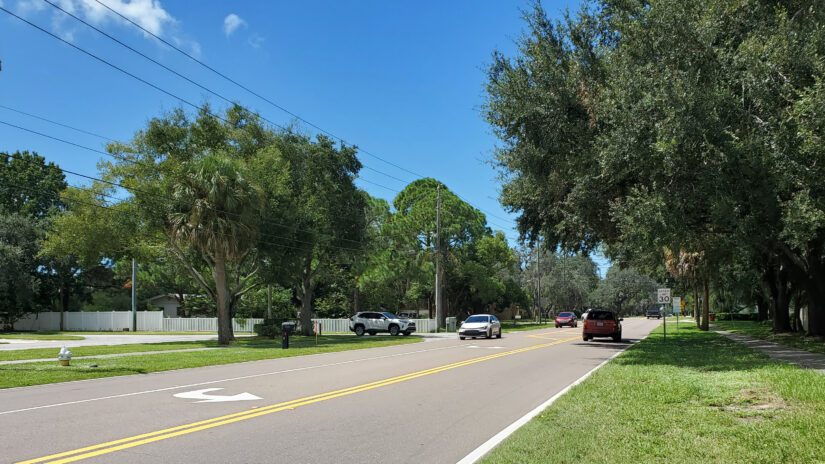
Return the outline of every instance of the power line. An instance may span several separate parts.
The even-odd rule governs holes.
[[[157,35],[142,26],[99,0],[94,0],[99,4],[129,23],[146,33],[208,70],[240,88],[254,96],[324,134],[338,140],[342,143],[349,145],[355,145],[349,143],[344,139],[328,131],[260,94],[207,64]],[[414,172],[363,149],[358,150],[389,165],[413,175],[417,177],[427,177]]]
[[[105,32],[79,18],[47,0],[45,2],[131,51],[196,86],[214,95],[230,104],[235,105],[261,118],[272,126],[284,131],[289,131],[288,128],[271,120],[216,92],[146,55]],[[105,59],[74,44],[0,6],[0,10],[5,12],[55,39],[60,41],[106,65],[187,105],[198,111],[203,110],[201,107],[188,100],[162,88],[155,84],[110,62]],[[364,165],[365,169],[375,172],[403,183],[407,181],[377,169]],[[230,124],[224,117],[209,111],[204,111],[208,116],[213,117],[225,123]],[[339,138],[345,144],[347,143]]]
[[[339,141],[344,145],[356,146],[343,138],[317,125],[242,84],[167,41],[99,0],[94,0],[99,4],[119,17],[173,49],[201,66],[263,101],[284,112],[324,134]],[[242,105],[200,84],[128,45],[111,35],[92,25],[48,0],[43,0],[48,4],[133,52],[181,78],[231,104]],[[387,160],[360,147],[359,151],[385,163],[419,178],[429,177]],[[365,169],[371,170],[403,183],[409,182],[379,170],[364,165]],[[512,219],[502,217],[477,207],[476,208],[488,215],[507,222],[513,222]],[[264,117],[260,116],[264,120],[277,127],[286,130],[283,126]],[[473,205],[468,200],[455,193],[457,197],[468,204]],[[53,34],[48,33],[54,37],[63,40]],[[497,225],[501,227],[510,228],[512,227]]]

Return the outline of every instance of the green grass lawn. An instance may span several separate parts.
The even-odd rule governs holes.
[[[484,463],[534,463],[691,462],[736,463],[823,462],[822,438],[825,434],[825,375],[772,361],[765,356],[716,334],[697,331],[694,324],[684,324],[675,336],[673,322],[669,321],[668,338],[663,340],[660,327],[650,336],[604,367],[506,440],[484,459]]]
[[[56,361],[5,365],[0,365],[0,388],[7,388],[123,375],[138,374],[177,369],[277,358],[413,343],[421,341],[420,337],[375,337],[335,336],[320,336],[316,347],[315,337],[293,336],[290,341],[290,350],[281,349],[281,339],[244,338],[238,340],[233,346],[216,350],[127,357],[74,360],[69,368],[58,366]],[[202,345],[188,343],[184,346],[168,347],[176,344],[164,344],[166,349],[196,348],[200,346],[215,346],[214,342],[196,342]],[[117,351],[131,345],[92,347],[87,348],[105,349],[105,353],[129,351]],[[90,355],[80,347],[72,350],[75,356]],[[138,345],[143,352],[154,345]],[[52,349],[48,357],[56,357],[56,351]]]
[[[792,347],[812,352],[825,354],[825,342],[821,339],[807,337],[798,333],[787,333],[775,334],[772,330],[772,326],[770,321],[763,322],[743,321],[717,321],[713,323],[719,329],[770,341]]]
[[[68,334],[64,332],[0,332],[0,339],[15,339],[38,340],[83,340],[85,337],[75,334]]]

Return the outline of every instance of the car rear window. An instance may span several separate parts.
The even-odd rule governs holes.
[[[592,311],[588,313],[587,320],[614,320],[614,314],[609,311]]]

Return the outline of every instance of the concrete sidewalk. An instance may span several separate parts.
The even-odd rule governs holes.
[[[767,355],[772,359],[797,365],[804,368],[812,369],[822,374],[825,374],[825,354],[814,353],[797,349],[776,343],[726,331],[720,330],[713,330],[717,333]]]
[[[79,340],[49,340],[3,339],[0,333],[0,340],[9,343],[0,345],[0,351],[42,348],[54,348],[59,350],[63,346],[73,348],[83,346],[117,345],[134,344],[166,343],[173,342],[217,340],[217,334],[170,335],[119,334],[81,335],[85,339]],[[237,338],[246,334],[236,334]]]
[[[95,359],[150,355],[161,354],[203,351],[222,349],[218,347],[206,347],[202,348],[170,350],[146,351],[125,353],[107,354],[83,356],[75,356],[70,359],[74,360]],[[0,365],[19,364],[39,362],[44,362],[57,361],[56,355],[54,358],[47,358],[31,359],[4,361],[0,361]]]

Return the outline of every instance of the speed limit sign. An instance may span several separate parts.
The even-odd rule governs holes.
[[[657,292],[657,304],[671,304],[671,288],[659,288]]]

